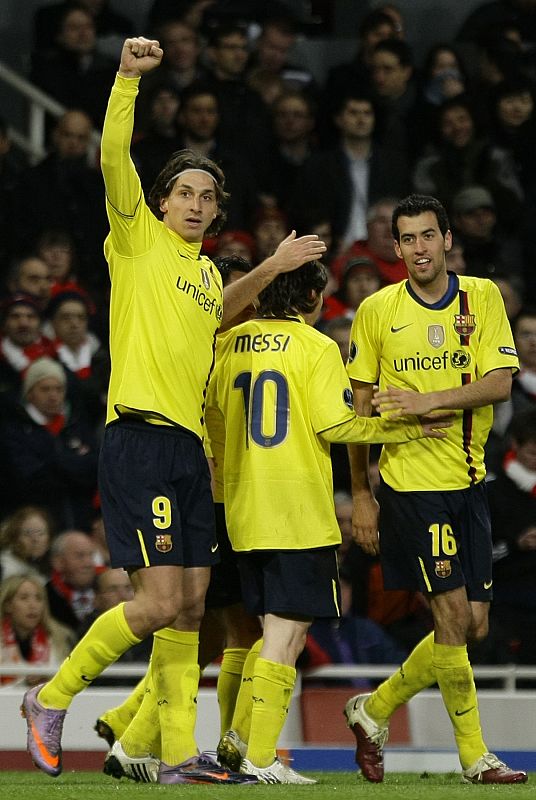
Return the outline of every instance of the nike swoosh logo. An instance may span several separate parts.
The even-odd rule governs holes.
[[[484,589],[490,589],[493,583],[493,580],[489,580],[491,581],[485,581],[484,584]]]
[[[93,679],[92,678],[88,678],[86,675],[82,674],[81,677],[82,680],[87,683],[91,683]]]
[[[408,324],[398,327],[391,326],[390,330],[391,330],[392,333],[396,333],[412,325],[414,323],[408,323]]]
[[[51,755],[42,741],[37,729],[32,720],[31,724],[31,728],[33,737],[38,747],[40,753],[43,759],[50,767],[55,768],[59,765],[59,755],[53,756]]]
[[[214,553],[216,552],[219,546],[219,543],[214,544],[216,545],[211,546],[211,552]]]
[[[468,713],[475,708],[474,707],[474,706],[462,711],[455,710],[455,716],[459,717],[464,715]]]

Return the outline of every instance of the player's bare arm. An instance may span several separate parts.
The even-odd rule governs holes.
[[[382,413],[388,413],[391,419],[408,414],[419,415],[426,415],[435,410],[456,409],[462,410],[476,408],[507,400],[510,395],[512,379],[512,373],[510,368],[500,368],[490,372],[475,382],[462,386],[436,392],[420,393],[413,390],[399,388],[390,386],[385,390],[376,393],[371,404]]]
[[[266,259],[248,274],[233,283],[226,286],[224,290],[224,308],[222,324],[233,318],[256,298],[261,291],[274,280],[278,274],[296,269],[304,264],[320,258],[326,251],[326,245],[317,235],[313,234],[297,237],[294,229],[279,245],[274,254]]]
[[[125,40],[121,54],[120,64],[118,72],[122,77],[131,78],[138,78],[159,66],[163,56],[163,52],[157,40],[150,40],[143,37],[133,37]]]
[[[368,554],[376,556],[379,552],[378,522],[379,506],[370,487],[369,472],[369,445],[348,445],[348,452],[351,472],[353,504],[352,529],[354,541]],[[373,385],[352,380],[353,400],[356,413],[361,416],[371,416],[372,410]]]

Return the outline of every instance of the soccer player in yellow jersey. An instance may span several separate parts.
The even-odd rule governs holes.
[[[110,343],[112,367],[108,399],[107,425],[101,451],[99,483],[105,527],[113,566],[129,569],[135,598],[105,613],[97,620],[50,681],[27,692],[21,706],[28,725],[28,748],[35,764],[53,777],[61,773],[61,732],[66,711],[74,697],[120,655],[150,633],[155,633],[150,674],[152,700],[158,710],[162,740],[162,760],[158,777],[159,783],[235,782],[241,779],[220,768],[212,759],[199,756],[194,734],[199,669],[197,664],[198,634],[211,565],[218,559],[208,468],[202,445],[205,394],[214,357],[215,337],[221,321],[235,316],[279,273],[321,256],[326,246],[314,235],[297,238],[293,231],[269,258],[226,290],[224,299],[220,275],[208,259],[199,255],[204,235],[216,231],[224,216],[224,176],[216,163],[185,150],[173,155],[157,178],[146,205],[130,153],[135,101],[141,76],[159,66],[163,53],[157,41],[137,37],[125,41],[103,128],[101,163],[106,187],[106,206],[111,229],[104,246],[111,276]]]
[[[209,404],[216,403],[225,417],[224,480],[224,504],[229,537],[238,558],[244,603],[249,613],[264,616],[262,647],[254,665],[250,726],[237,732],[248,748],[240,771],[257,776],[262,783],[313,783],[282,763],[276,757],[276,743],[285,720],[296,677],[295,662],[304,645],[307,631],[313,617],[338,617],[340,604],[336,550],[342,539],[334,508],[330,455],[330,442],[388,441],[402,443],[423,435],[442,437],[434,422],[402,421],[357,418],[353,408],[351,390],[337,344],[312,327],[320,313],[327,274],[320,262],[312,262],[293,272],[278,276],[260,295],[260,317],[237,326],[218,337],[216,365],[209,389]]]
[[[368,554],[380,553],[385,589],[421,590],[430,600],[435,630],[418,644],[397,672],[371,693],[350,698],[344,710],[357,741],[356,759],[366,779],[375,783],[384,780],[383,749],[388,733],[388,721],[395,709],[423,689],[437,682],[452,724],[465,782],[490,784],[526,782],[526,772],[512,770],[488,751],[482,737],[475,686],[466,647],[468,639],[486,637],[492,582],[491,532],[484,480],[484,446],[492,421],[492,403],[507,399],[518,361],[500,292],[491,281],[447,272],[445,255],[453,243],[446,211],[435,198],[412,194],[394,209],[392,223],[395,252],[406,262],[408,280],[385,288],[363,301],[353,322],[347,371],[351,379],[356,410],[365,415],[375,406],[392,418],[404,414],[427,414],[437,410],[456,409],[452,427],[441,441],[419,440],[403,445],[385,444],[380,460],[379,535],[376,512],[377,506],[366,486],[367,469],[363,449],[350,449],[354,498],[354,538]],[[373,385],[379,382],[380,391],[373,400]]]

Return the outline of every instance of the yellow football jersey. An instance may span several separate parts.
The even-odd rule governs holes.
[[[357,418],[354,412],[350,384],[336,343],[297,318],[251,320],[218,336],[216,366],[209,388],[208,406],[217,405],[225,417],[224,468],[224,502],[230,539],[235,550],[268,549],[305,549],[339,544],[341,536],[334,509],[329,441],[405,441],[421,434],[420,426],[395,424],[378,419]],[[221,451],[221,428],[212,433],[213,417],[207,415],[207,426],[217,458]]]
[[[111,276],[110,343],[112,367],[108,397],[107,422],[115,420],[124,412],[135,411],[148,421],[160,424],[178,424],[202,438],[204,404],[209,375],[214,362],[215,336],[221,320],[223,296],[220,274],[209,259],[200,255],[201,243],[188,243],[156,218],[145,203],[139,179],[129,154],[138,81],[117,76],[112,90],[103,131],[101,164],[106,186],[106,204],[111,229],[104,245]]]
[[[497,368],[518,369],[518,360],[500,292],[491,280],[449,274],[449,288],[443,299],[434,305],[425,304],[413,291],[407,281],[386,287],[365,300],[358,309],[351,332],[350,354],[347,370],[350,378],[385,388],[390,385],[425,392],[453,388],[475,381]],[[387,484],[400,491],[452,490],[463,488],[484,478],[484,447],[493,419],[492,406],[456,412],[453,426],[448,429],[446,440],[419,439],[404,445],[384,444],[380,460],[380,471]]]

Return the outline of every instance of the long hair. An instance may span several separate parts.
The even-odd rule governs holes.
[[[173,153],[157,177],[149,193],[147,200],[148,205],[157,218],[162,219],[163,214],[160,208],[161,202],[169,196],[173,188],[177,175],[188,169],[200,169],[206,171],[214,178],[216,192],[217,214],[205,233],[209,236],[215,235],[221,228],[226,219],[224,205],[230,195],[224,190],[225,176],[220,167],[212,160],[204,156],[197,154],[190,150],[184,149]]]
[[[6,607],[16,594],[23,583],[28,582],[32,583],[38,590],[41,599],[43,603],[43,609],[42,616],[39,622],[49,634],[52,632],[51,620],[49,606],[45,588],[41,580],[37,576],[26,574],[13,575],[3,580],[0,584],[0,619],[2,619],[8,614]]]
[[[328,277],[326,268],[321,262],[314,260],[303,265],[297,269],[279,274],[259,295],[259,314],[266,316],[284,317],[297,313],[311,313],[315,308],[318,302],[318,295],[324,291]]]

